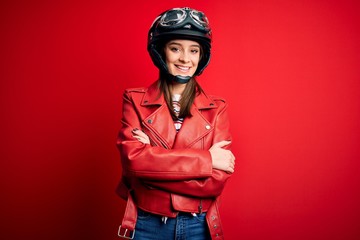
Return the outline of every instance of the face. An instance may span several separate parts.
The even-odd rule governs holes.
[[[200,58],[200,44],[192,40],[188,40],[176,39],[177,40],[172,40],[168,42],[165,46],[165,50],[166,62],[168,69],[169,73],[175,76],[177,75],[188,76],[193,76],[198,66]]]

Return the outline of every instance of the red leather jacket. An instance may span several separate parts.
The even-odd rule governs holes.
[[[123,96],[123,110],[122,127],[119,133],[117,144],[120,151],[123,171],[122,180],[117,190],[118,194],[125,199],[129,198],[128,189],[130,193],[131,207],[127,207],[123,224],[131,230],[135,227],[136,215],[136,207],[162,216],[175,217],[179,211],[196,213],[207,212],[207,219],[212,239],[224,239],[218,209],[218,199],[230,174],[212,168],[212,162],[209,150],[214,143],[224,140],[231,140],[227,110],[227,105],[223,99],[201,93],[197,96],[191,109],[192,116],[185,118],[180,131],[176,132],[168,107],[155,82],[148,88],[127,89]],[[135,128],[141,129],[149,136],[151,144],[143,144],[132,137],[132,131]]]

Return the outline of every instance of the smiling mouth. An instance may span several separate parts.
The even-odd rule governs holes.
[[[177,69],[181,71],[182,72],[188,72],[190,69],[190,67],[181,66],[179,65],[175,65]]]

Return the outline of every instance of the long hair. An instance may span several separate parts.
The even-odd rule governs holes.
[[[174,111],[173,110],[171,90],[171,85],[173,84],[169,82],[164,74],[160,72],[160,76],[158,81],[160,92],[163,93],[166,103],[170,111],[172,117],[175,121],[178,117],[179,118],[191,117],[191,107],[193,103],[196,96],[203,92],[203,90],[197,81],[195,77],[192,77],[186,85],[186,86],[181,96],[179,104],[180,104],[180,111],[179,116],[176,116]]]

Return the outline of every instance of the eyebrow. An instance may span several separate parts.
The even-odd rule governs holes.
[[[181,46],[183,45],[179,43],[174,41],[169,42],[167,45],[176,45]],[[190,45],[190,47],[196,47],[200,48],[200,45],[198,44],[192,44],[194,45]]]

